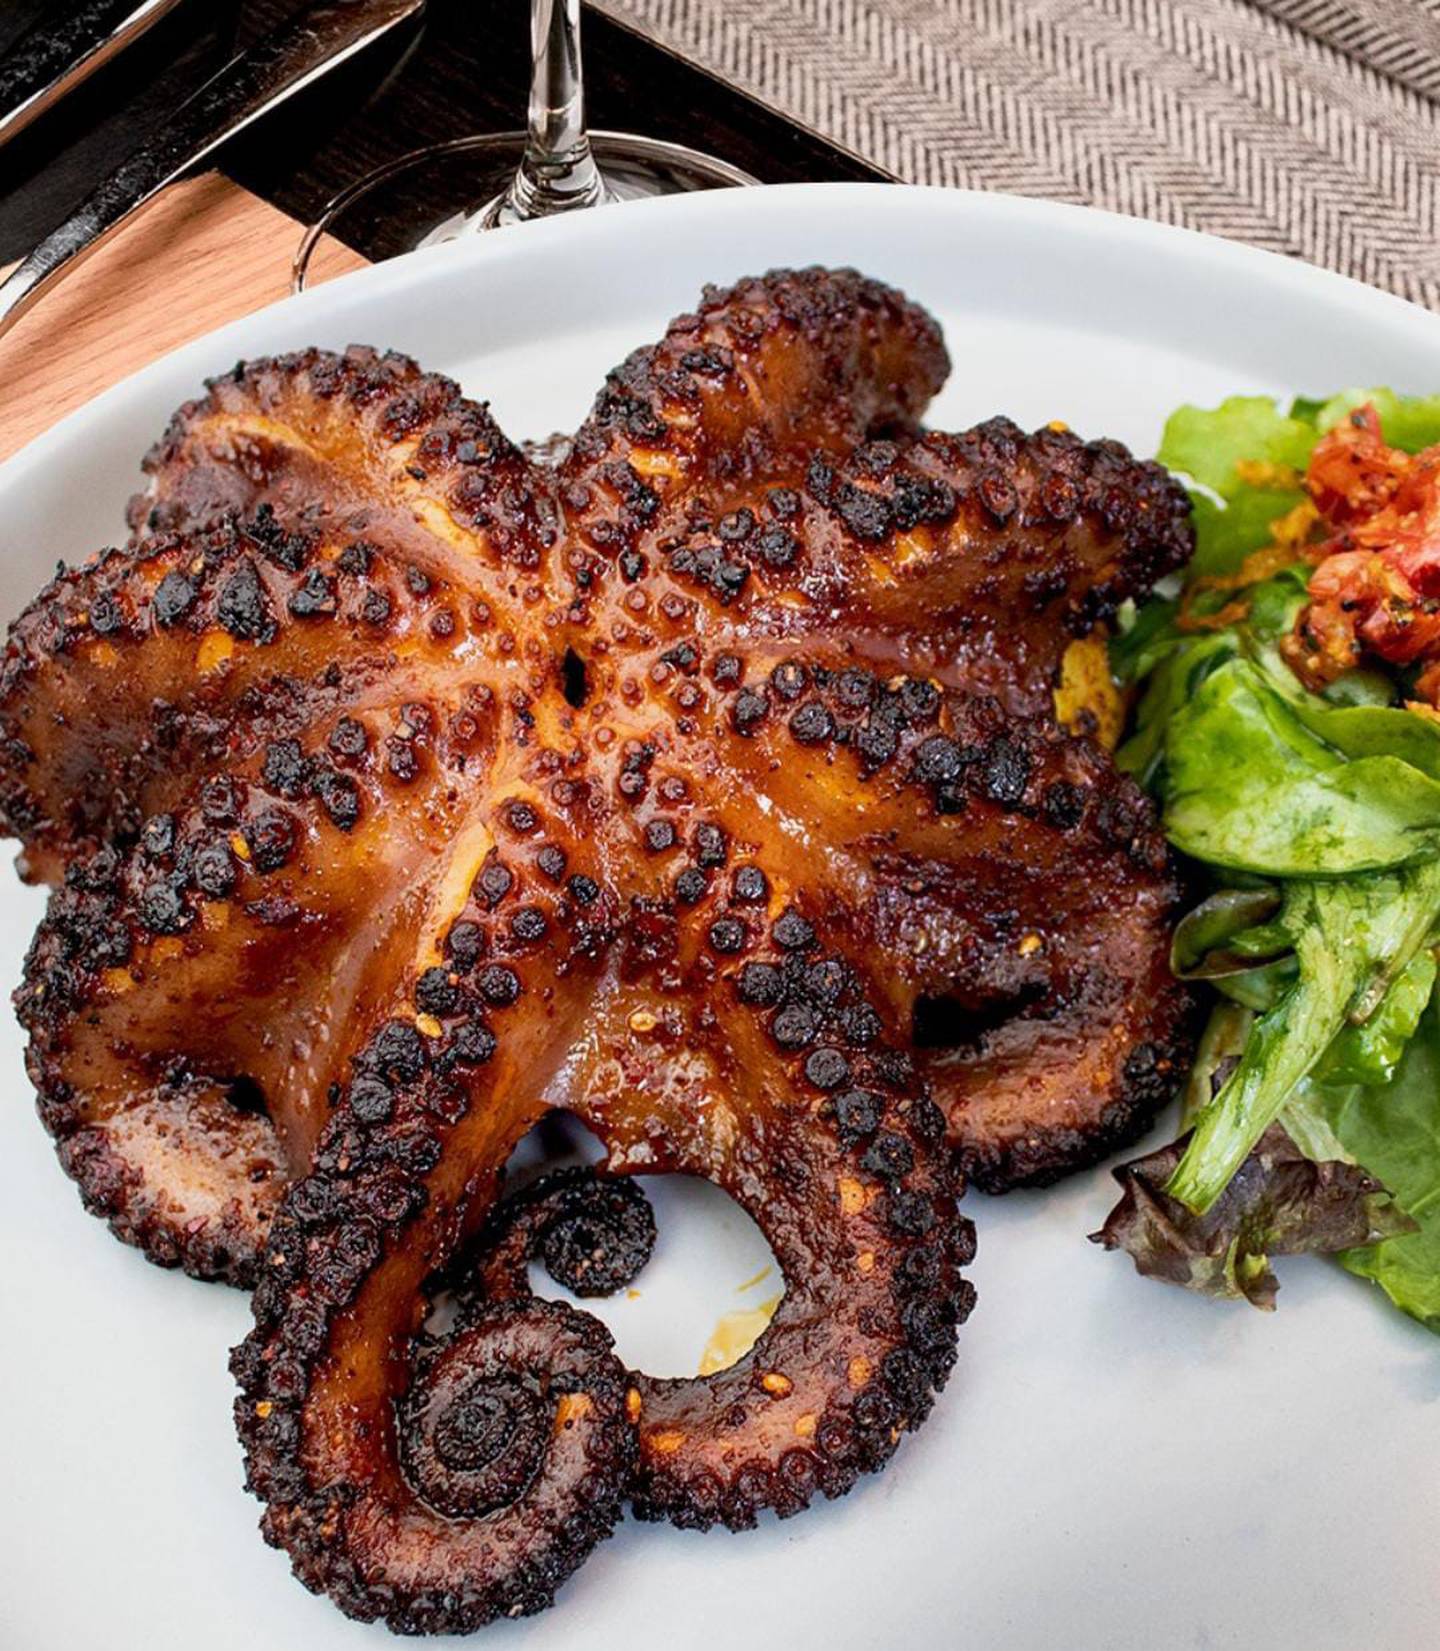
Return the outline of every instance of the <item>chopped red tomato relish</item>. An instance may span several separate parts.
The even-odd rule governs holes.
[[[1440,445],[1414,456],[1385,444],[1374,407],[1367,404],[1322,437],[1313,451],[1305,483],[1326,536],[1308,550],[1318,563],[1309,583],[1310,600],[1285,648],[1286,659],[1308,685],[1319,688],[1371,658],[1399,666],[1422,666],[1413,693],[1430,704],[1440,703]]]

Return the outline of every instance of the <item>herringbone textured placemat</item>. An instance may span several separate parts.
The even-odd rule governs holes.
[[[907,181],[1010,191],[1090,204],[1229,236],[1328,266],[1440,310],[1440,0],[597,0],[606,9]]]

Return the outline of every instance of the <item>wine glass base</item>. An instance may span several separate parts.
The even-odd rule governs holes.
[[[297,292],[314,283],[311,258],[326,236],[365,250],[375,260],[485,232],[496,226],[494,209],[510,186],[526,143],[523,131],[471,137],[421,149],[384,166],[335,196],[304,236],[292,267],[292,290]],[[728,163],[686,147],[628,134],[591,132],[590,143],[605,185],[604,205],[669,194],[756,184],[758,180]]]

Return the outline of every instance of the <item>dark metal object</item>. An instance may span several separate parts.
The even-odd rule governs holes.
[[[20,38],[0,62],[0,145],[9,140],[173,10],[180,0],[90,0],[53,24],[37,25]]]
[[[425,0],[332,0],[312,8],[235,57],[183,104],[150,141],[125,160],[68,219],[40,243],[0,287],[0,335],[123,222],[170,183],[196,170],[220,145],[419,10]]]

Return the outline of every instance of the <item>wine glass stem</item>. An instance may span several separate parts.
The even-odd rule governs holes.
[[[532,0],[531,18],[533,59],[526,146],[516,175],[499,208],[500,219],[525,220],[598,204],[604,198],[604,185],[586,136],[580,34],[580,0]]]

